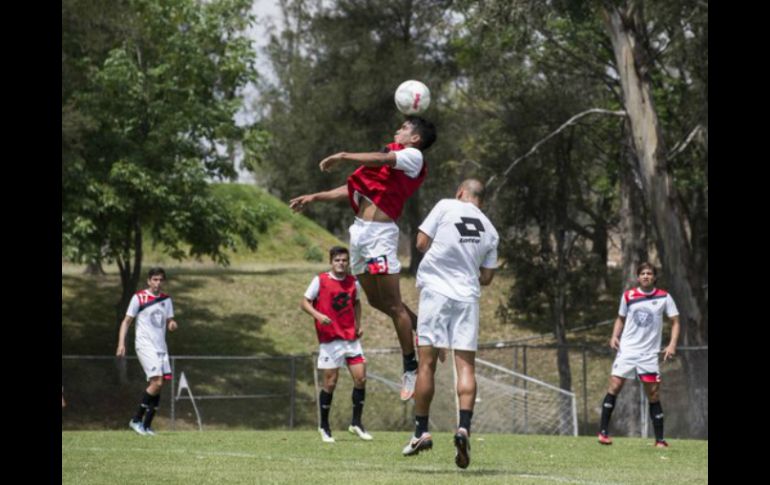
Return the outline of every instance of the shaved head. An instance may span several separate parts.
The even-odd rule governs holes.
[[[457,198],[467,201],[473,201],[474,199],[478,202],[477,206],[483,202],[485,195],[485,187],[483,183],[477,179],[470,178],[463,181],[458,188],[457,194]]]

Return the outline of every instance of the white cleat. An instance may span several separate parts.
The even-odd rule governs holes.
[[[413,397],[414,393],[417,375],[417,371],[415,370],[413,371],[407,371],[403,373],[402,380],[402,388],[400,393],[400,397],[402,401],[407,401]]]
[[[328,432],[322,428],[318,428],[319,432],[321,435],[322,441],[326,443],[335,443],[335,439],[332,437],[330,432]]]
[[[373,440],[373,437],[360,426],[350,425],[348,429],[349,432],[358,436],[361,440],[368,441]]]
[[[140,435],[144,436],[148,434],[144,428],[142,422],[139,422],[132,420],[129,423],[129,428],[133,430]]]
[[[156,436],[156,434],[152,428],[146,428],[145,426],[144,430],[147,435],[152,436]]]
[[[419,438],[412,436],[410,442],[406,445],[402,451],[403,456],[410,456],[419,454],[420,451],[424,451],[432,449],[433,444],[432,441],[432,436],[427,432],[423,432]]]

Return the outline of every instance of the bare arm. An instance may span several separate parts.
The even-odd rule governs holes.
[[[416,242],[416,246],[419,251],[425,253],[429,248],[433,240],[426,234],[421,231],[418,231]]]
[[[357,338],[361,338],[363,331],[361,328],[361,305],[360,300],[356,300],[354,304],[355,324],[355,333]]]
[[[347,162],[351,162],[357,165],[362,165],[370,167],[378,167],[387,165],[392,167],[396,165],[396,152],[383,153],[379,152],[356,153],[341,152],[330,156],[321,161],[319,165],[322,171],[329,171],[333,168],[339,165]]]
[[[614,350],[618,350],[620,342],[620,336],[624,327],[625,317],[618,316],[614,324],[613,329],[612,335],[610,341],[610,347]]]
[[[116,352],[116,356],[121,358],[124,357],[126,353],[125,340],[129,327],[134,318],[128,315],[126,315],[121,323],[119,334],[119,338]]]
[[[677,345],[681,327],[678,315],[671,318],[672,323],[671,336],[669,344],[664,350],[664,362],[676,355],[676,349]]]
[[[178,327],[178,325],[175,319],[171,318],[167,320],[167,326],[168,330],[172,332],[176,330]]]
[[[328,191],[302,195],[290,200],[289,207],[295,212],[300,212],[304,210],[306,206],[313,202],[320,201],[338,201],[347,199],[348,195],[347,185],[344,185]]]
[[[481,267],[480,272],[479,281],[482,286],[486,286],[492,283],[495,272],[495,268],[487,268]]]
[[[332,321],[329,317],[319,312],[312,306],[312,302],[306,298],[303,297],[301,301],[300,308],[304,311],[323,324],[326,325],[330,324]]]

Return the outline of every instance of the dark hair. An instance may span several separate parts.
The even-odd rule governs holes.
[[[335,246],[330,249],[329,254],[329,259],[330,263],[331,263],[335,256],[341,254],[345,254],[349,256],[349,252],[347,248],[340,246]]]
[[[651,264],[647,262],[643,262],[637,266],[636,272],[637,278],[644,269],[648,269],[652,271],[654,276],[657,276],[657,272],[654,266]]]
[[[436,129],[433,123],[419,116],[410,115],[406,117],[406,122],[413,126],[413,131],[420,136],[420,140],[419,147],[421,151],[425,151],[435,142],[437,137],[436,133]]]
[[[161,267],[153,267],[149,269],[148,274],[148,279],[152,278],[154,276],[158,275],[162,275],[164,279],[166,279],[166,275],[165,270]]]

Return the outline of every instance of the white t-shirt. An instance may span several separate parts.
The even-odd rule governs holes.
[[[455,199],[444,199],[439,201],[418,229],[432,239],[431,245],[421,262],[418,270],[416,283],[418,288],[426,288],[452,299],[467,302],[477,301],[480,297],[479,268],[495,268],[497,263],[497,249],[499,238],[497,231],[483,212],[473,204]]]
[[[306,291],[304,295],[307,300],[313,301],[317,298],[320,290],[320,279],[318,275],[316,275],[311,282]],[[359,301],[360,299],[360,295],[362,290],[359,281],[356,279],[355,283],[356,287],[356,300]],[[331,272],[327,272],[330,277],[335,280],[340,281],[344,280],[344,278],[338,278]]]
[[[625,317],[625,322],[620,341],[619,353],[634,356],[640,356],[659,353],[661,347],[663,320],[664,313],[670,318],[679,314],[673,298],[666,292],[662,290],[654,289],[648,293],[643,292],[638,288],[626,291],[622,296],[618,313],[620,317]]]
[[[396,158],[396,163],[394,168],[404,171],[407,176],[411,178],[416,178],[422,169],[423,165],[423,157],[422,153],[419,149],[412,147],[408,147],[395,152]]]
[[[140,311],[140,307],[149,303],[159,297],[146,290],[142,290],[132,296],[126,315],[136,318],[136,332],[135,344],[136,348],[152,349],[161,352],[167,352],[165,337],[168,320],[174,317],[173,303],[170,297],[159,302],[147,306]]]

